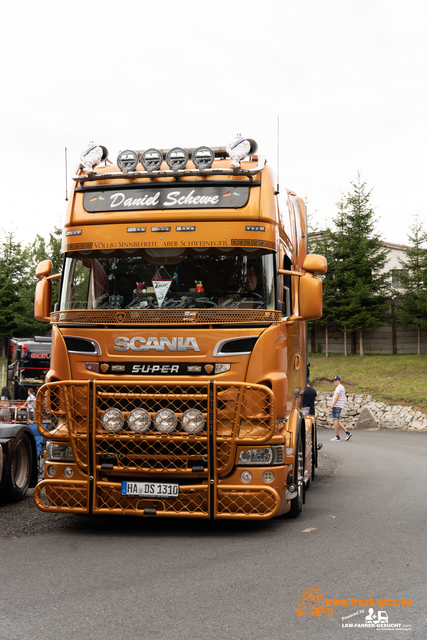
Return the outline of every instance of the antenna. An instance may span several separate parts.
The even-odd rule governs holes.
[[[65,181],[66,189],[65,200],[68,201],[67,183],[67,147],[65,147]]]
[[[275,194],[277,195],[280,193],[279,184],[279,179],[280,159],[280,138],[279,119],[279,115],[277,115],[277,186]]]

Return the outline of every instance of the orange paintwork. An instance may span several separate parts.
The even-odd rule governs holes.
[[[306,378],[306,335],[304,318],[318,317],[321,312],[321,283],[309,271],[304,277],[292,276],[292,313],[282,317],[275,311],[250,324],[251,308],[229,321],[215,324],[215,309],[208,315],[195,313],[190,324],[185,315],[168,327],[169,312],[163,315],[167,322],[159,324],[155,310],[142,311],[140,325],[123,323],[131,314],[86,310],[57,312],[50,316],[53,325],[51,367],[44,393],[54,413],[56,392],[62,399],[55,405],[69,408],[57,412],[53,440],[72,443],[74,462],[48,461],[51,473],[35,491],[35,504],[44,511],[57,511],[191,517],[264,519],[288,512],[292,504],[286,494],[297,465],[298,438],[303,441],[305,482],[311,480],[315,435],[314,419],[303,419],[299,409]],[[72,256],[74,251],[113,251],[123,249],[213,247],[218,250],[254,246],[276,255],[276,269],[289,269],[281,263],[286,254],[295,273],[303,274],[307,233],[304,201],[288,191],[286,205],[279,207],[272,173],[267,165],[254,179],[260,185],[251,187],[247,204],[239,208],[185,209],[87,213],[83,206],[83,193],[78,182],[70,195],[63,235],[63,251]],[[158,435],[136,436],[127,432],[117,436],[100,429],[102,398],[121,398],[154,397],[160,392],[178,407],[180,397],[207,397],[205,409],[212,436]],[[139,500],[120,495],[120,480],[125,477],[146,482],[151,473],[167,482],[177,475],[183,480],[178,501],[144,498]],[[131,472],[137,454],[131,449],[139,436],[139,448],[148,447],[152,458],[160,457],[157,449],[166,446],[170,457],[176,448],[185,459],[187,449],[208,452],[191,472],[179,459],[173,469],[155,472],[156,465]],[[285,459],[273,466],[236,466],[242,443],[246,447],[285,446]],[[114,373],[109,367],[139,367],[148,362],[150,367],[170,367],[176,362],[202,368],[197,375]],[[89,183],[98,190],[112,183],[117,188],[130,184],[141,188],[153,179],[124,176],[115,181],[101,174],[120,172],[115,165],[95,168],[96,180]],[[250,184],[242,174],[183,177],[177,182],[163,177],[154,179],[160,186],[217,181]],[[36,317],[48,318],[50,303],[50,282],[47,267],[42,265],[36,297]],[[103,453],[81,453],[91,437],[93,451],[111,450],[117,438],[130,461],[103,466]],[[223,340],[258,338],[249,353],[214,354]],[[169,346],[148,351],[148,343],[172,345],[172,338],[178,345],[195,339],[198,347],[178,351]],[[82,338],[97,348],[73,352],[69,345]],[[283,300],[284,275],[276,274],[277,298]],[[129,226],[146,225],[143,237],[129,236]],[[196,225],[190,236],[175,231],[174,225]],[[267,445],[253,430],[258,423],[268,434]],[[215,160],[214,168],[229,168],[229,159]],[[73,479],[64,479],[63,472],[65,465],[74,469]],[[170,225],[170,233],[155,232],[150,227]],[[213,367],[226,363],[230,370],[212,374]],[[249,483],[242,482],[241,473],[246,470],[253,475]],[[273,471],[274,480],[263,480],[264,471]],[[257,162],[243,162],[244,169],[256,167]],[[40,399],[38,425],[43,432]],[[261,224],[265,231],[247,230]],[[121,406],[126,418],[131,411]],[[127,348],[133,339],[134,349]]]

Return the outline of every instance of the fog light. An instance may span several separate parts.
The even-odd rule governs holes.
[[[120,431],[124,423],[124,417],[122,413],[119,409],[114,408],[110,408],[102,414],[101,419],[102,426],[106,431],[115,432]]]
[[[54,477],[55,473],[55,467],[51,465],[50,464],[47,468],[47,475],[50,477]]]
[[[252,479],[252,474],[248,471],[243,471],[240,476],[241,481],[244,483],[249,483]]]
[[[137,432],[143,433],[147,431],[149,426],[151,422],[151,417],[149,413],[144,409],[135,409],[129,414],[128,419],[128,423],[129,427],[132,431]]]
[[[68,466],[66,466],[63,471],[63,473],[66,478],[70,478],[73,476],[74,472],[72,467]]]
[[[193,409],[188,409],[183,415],[181,419],[181,423],[185,431],[189,433],[198,434],[204,428],[205,424],[205,420],[203,414],[199,410]]]
[[[177,417],[173,411],[169,409],[163,409],[156,414],[154,418],[154,423],[157,430],[164,433],[169,433],[173,432],[177,424]]]
[[[262,475],[263,482],[270,483],[274,480],[275,476],[273,472],[271,471],[265,471]]]

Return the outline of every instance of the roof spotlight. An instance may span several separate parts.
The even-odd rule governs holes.
[[[162,164],[163,158],[163,154],[158,150],[154,148],[149,148],[142,153],[141,158],[141,162],[143,166],[146,171],[151,171],[158,170]]]
[[[188,154],[186,150],[178,147],[174,147],[167,152],[166,157],[166,161],[168,165],[171,170],[179,170],[184,169],[188,161]]]
[[[210,147],[202,146],[197,148],[192,152],[192,156],[191,158],[194,164],[197,169],[206,169],[211,167],[214,161],[215,157],[214,151]]]
[[[138,156],[135,151],[131,150],[126,150],[121,152],[117,158],[117,164],[121,171],[124,172],[134,171],[138,163]]]

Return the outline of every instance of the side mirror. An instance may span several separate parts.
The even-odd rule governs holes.
[[[50,316],[52,297],[52,280],[48,279],[45,277],[37,283],[35,294],[34,307],[34,315],[37,320],[42,321],[50,322]]]
[[[51,260],[45,260],[40,263],[39,264],[36,269],[36,275],[37,279],[39,279],[50,276],[52,272],[52,264]]]
[[[312,254],[307,254],[304,260],[302,268],[304,270],[311,273],[315,273],[326,274],[327,272],[327,262],[326,258],[320,255]]]
[[[38,264],[36,271],[36,277],[40,280],[36,287],[34,306],[34,315],[37,320],[50,322],[50,317],[52,298],[52,279],[62,278],[62,274],[51,275],[52,269],[52,264],[51,260],[45,260]]]
[[[323,299],[323,286],[322,281],[318,278],[314,277],[311,273],[307,272],[304,276],[299,279],[299,315],[305,320],[314,320],[320,318],[322,315]],[[317,258],[321,256],[313,256]]]

